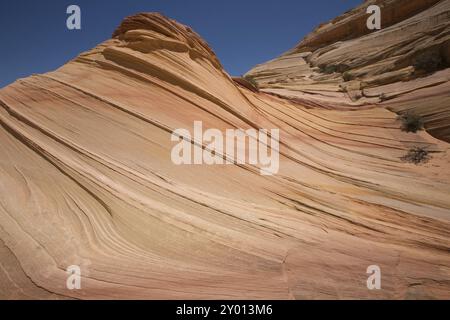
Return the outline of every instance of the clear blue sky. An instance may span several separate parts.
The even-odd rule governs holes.
[[[82,52],[109,38],[124,17],[140,12],[157,11],[190,26],[206,40],[216,53],[227,71],[232,75],[241,75],[257,64],[271,59],[291,48],[318,25],[331,19],[360,4],[362,0],[279,0],[273,1],[259,0],[71,0],[0,0],[0,88],[16,80],[34,73],[42,73],[56,69]],[[81,6],[82,16],[82,31],[69,31],[66,27],[66,9],[71,3]]]

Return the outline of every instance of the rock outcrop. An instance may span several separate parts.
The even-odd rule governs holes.
[[[295,48],[275,59],[252,69],[247,75],[253,77],[258,83],[261,90],[299,101],[315,102],[316,106],[333,109],[356,109],[377,104],[399,113],[414,112],[424,117],[427,131],[443,140],[450,141],[450,68],[450,0],[423,0],[387,0],[383,1],[367,1],[359,7],[328,23],[322,25],[300,42]],[[366,13],[366,9],[374,3],[381,7],[382,29],[378,31],[370,31],[366,26],[366,20],[371,15]]]
[[[434,138],[424,131],[414,134],[402,132],[395,114],[381,107],[355,107],[351,111],[338,88],[340,75],[324,75],[310,66],[310,62],[347,62],[348,53],[324,55],[291,53],[252,72],[268,92],[299,97],[293,101],[238,85],[222,68],[214,53],[203,40],[189,28],[157,14],[141,14],[125,19],[112,38],[53,72],[21,79],[0,91],[0,298],[83,299],[123,298],[128,299],[305,299],[328,298],[359,299],[450,298],[450,169],[449,144]],[[192,128],[193,121],[202,121],[205,129],[252,128],[281,128],[280,155],[280,171],[276,176],[262,176],[254,165],[178,166],[171,162],[171,132],[178,128]],[[275,76],[261,75],[271,67],[292,67],[293,75],[311,82],[311,89],[289,89]],[[426,164],[414,165],[400,159],[417,145],[433,155]],[[378,265],[382,272],[382,290],[368,291],[366,270],[370,265]],[[434,84],[436,75],[407,82],[408,90],[415,94],[426,78],[431,84],[421,89],[440,97],[439,86]],[[81,290],[69,290],[66,285],[68,266],[80,266]],[[384,84],[399,96],[389,101],[398,109],[407,98],[404,87],[395,82]],[[378,85],[365,88],[373,97],[366,100],[377,102]],[[350,71],[355,72],[365,67],[355,62]],[[309,99],[317,90],[325,99]],[[279,87],[270,87],[269,81],[279,81]],[[329,80],[318,85],[319,76]],[[329,96],[321,94],[329,86]],[[373,73],[361,79],[374,79]],[[446,80],[445,70],[438,75]]]

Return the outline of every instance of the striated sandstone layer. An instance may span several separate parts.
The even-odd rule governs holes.
[[[450,0],[370,0],[340,17],[320,26],[288,52],[273,60],[256,67],[247,74],[257,81],[262,91],[278,95],[316,107],[335,109],[360,109],[368,106],[379,105],[399,113],[410,111],[418,114],[424,118],[428,132],[441,139],[450,141],[450,59]],[[377,4],[381,9],[381,30],[370,31],[366,26],[366,20],[371,15],[366,13],[367,6]]]
[[[450,298],[450,147],[426,133],[408,134],[401,131],[393,113],[383,108],[361,108],[355,111],[318,108],[240,87],[226,74],[209,46],[190,29],[158,14],[141,14],[126,19],[109,40],[53,72],[18,80],[0,92],[0,298],[13,299],[98,299],[113,298],[136,299],[314,299],[321,298],[361,299]],[[280,172],[273,176],[261,176],[257,167],[250,165],[196,166],[175,166],[170,159],[172,129],[192,127],[200,119],[205,128],[281,128]],[[401,157],[413,146],[423,146],[433,153],[429,163],[418,166],[400,161]],[[382,269],[382,290],[368,291],[366,268],[376,264]],[[81,290],[68,290],[66,267],[80,265],[82,274]]]

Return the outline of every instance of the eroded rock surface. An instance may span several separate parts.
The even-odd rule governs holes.
[[[443,140],[450,141],[450,68],[450,0],[422,0],[386,0],[384,1],[367,1],[359,7],[319,27],[288,52],[275,59],[254,68],[247,75],[252,77],[259,83],[261,90],[313,105],[331,109],[357,109],[367,106],[379,105],[400,113],[410,110],[424,117],[428,132]],[[372,31],[366,27],[366,20],[371,15],[366,13],[366,9],[374,3],[381,7],[382,30]]]
[[[314,99],[300,87],[276,89],[266,84],[266,91],[299,95],[296,102],[240,87],[228,76],[207,44],[189,28],[157,14],[142,14],[126,19],[109,40],[53,72],[22,79],[0,91],[0,298],[155,299],[215,299],[290,299],[345,298],[357,299],[450,298],[450,168],[449,145],[424,132],[409,134],[400,130],[395,114],[383,108],[357,108],[353,110],[327,110],[349,105],[338,90],[340,75],[322,75],[314,70],[314,77],[329,77],[329,97]],[[261,176],[256,167],[249,165],[198,166],[175,166],[171,160],[171,131],[177,128],[190,128],[199,119],[206,128],[281,128],[280,173],[273,176]],[[400,160],[414,146],[425,147],[433,156],[428,162],[418,166]],[[366,268],[376,264],[382,269],[382,290],[368,291]],[[79,265],[82,273],[81,290],[68,290],[66,267]],[[295,75],[310,69],[307,63],[297,65],[304,53],[288,54],[271,65],[296,65]],[[323,92],[325,83],[306,79],[312,83],[310,90]],[[391,92],[401,91],[405,88],[393,83]],[[344,54],[335,56],[336,61],[347,61]],[[438,86],[430,85],[426,90],[435,90],[439,94]],[[406,94],[394,99],[400,105]],[[415,93],[414,82],[407,83]]]

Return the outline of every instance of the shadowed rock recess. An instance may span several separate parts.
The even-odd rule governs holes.
[[[250,90],[231,79],[207,44],[191,29],[156,13],[142,14],[126,18],[110,39],[53,72],[18,80],[0,92],[0,298],[79,299],[123,298],[128,299],[331,299],[383,299],[450,298],[450,145],[421,130],[417,134],[402,132],[396,114],[388,110],[417,110],[424,115],[429,133],[449,140],[449,68],[417,74],[411,62],[417,54],[432,48],[448,59],[449,1],[408,1],[384,1],[385,29],[371,33],[356,29],[366,8],[360,7],[317,29],[290,52],[251,71],[261,90]],[[192,128],[193,122],[201,120],[206,128],[280,128],[280,172],[275,176],[261,176],[257,167],[249,165],[175,166],[170,159],[172,129]],[[381,266],[382,290],[368,291],[366,269],[371,265]],[[400,158],[419,145],[430,153],[430,160],[417,166]],[[77,264],[82,271],[81,290],[68,290],[66,268]],[[352,81],[344,81],[341,72],[350,72]],[[320,71],[334,64],[330,73]],[[380,103],[380,94],[389,98]]]

